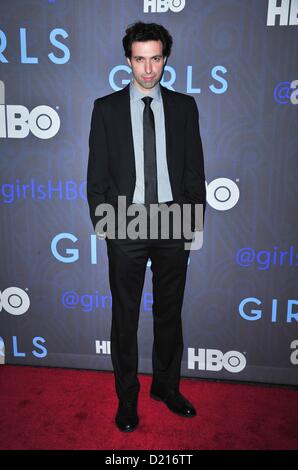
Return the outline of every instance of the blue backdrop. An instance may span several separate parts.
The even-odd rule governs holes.
[[[137,20],[161,23],[171,32],[175,43],[161,83],[169,88],[192,95],[198,104],[207,182],[207,205],[203,249],[191,253],[183,310],[185,346],[182,367],[182,376],[290,384],[298,384],[297,210],[298,86],[297,62],[298,0],[108,0],[2,0],[0,6],[0,162],[1,168],[0,205],[1,214],[0,363],[111,370],[110,346],[111,300],[108,279],[105,241],[97,240],[91,224],[86,197],[86,181],[89,129],[94,99],[120,89],[130,81],[131,73],[125,59],[121,41],[127,26]],[[152,331],[151,272],[148,268],[142,300],[139,335],[139,372],[151,372]]]

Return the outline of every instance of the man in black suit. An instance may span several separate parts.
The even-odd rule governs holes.
[[[140,304],[147,262],[150,257],[153,276],[153,306],[154,340],[152,356],[153,375],[150,394],[152,398],[164,402],[170,410],[182,416],[191,417],[197,415],[194,407],[179,392],[180,371],[183,348],[181,313],[189,252],[186,248],[184,235],[177,238],[173,236],[173,220],[170,224],[170,235],[166,240],[158,232],[158,238],[138,238],[110,236],[107,226],[99,224],[105,220],[99,209],[104,204],[109,204],[118,211],[119,196],[125,197],[129,205],[148,209],[154,205],[170,208],[174,205],[181,207],[187,203],[191,208],[191,231],[196,232],[195,206],[200,205],[204,216],[206,204],[204,165],[196,102],[193,97],[167,89],[159,84],[167,59],[171,53],[172,37],[163,26],[151,23],[138,22],[127,28],[123,43],[127,61],[132,70],[133,80],[121,90],[95,100],[91,123],[87,180],[87,193],[92,223],[98,237],[106,237],[109,265],[109,276],[112,299],[111,355],[119,404],[115,420],[116,424],[122,432],[134,431],[139,421],[137,407],[139,384],[137,376],[138,358],[137,334]],[[147,222],[149,227],[152,220],[148,210]],[[129,216],[124,223],[128,224]]]

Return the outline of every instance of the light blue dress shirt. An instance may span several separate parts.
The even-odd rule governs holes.
[[[156,144],[157,173],[158,195],[158,203],[172,201],[173,199],[169,177],[166,154],[166,139],[163,102],[159,84],[150,90],[150,94],[143,94],[134,84],[132,80],[130,83],[130,103],[133,138],[135,158],[136,178],[136,183],[133,198],[133,203],[139,203],[143,204],[145,200],[144,167],[143,134],[143,112],[145,105],[141,98],[146,96],[150,96],[154,99],[151,103],[151,108],[153,112],[155,124]]]

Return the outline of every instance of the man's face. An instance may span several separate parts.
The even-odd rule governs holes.
[[[134,41],[132,44],[132,50],[131,59],[127,58],[127,62],[132,69],[135,84],[142,92],[147,94],[160,80],[163,72],[163,68],[166,61],[166,57],[163,57],[162,41],[151,40],[146,42],[138,41]]]

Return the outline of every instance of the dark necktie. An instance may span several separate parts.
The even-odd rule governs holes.
[[[144,168],[145,190],[145,205],[158,203],[157,182],[157,174],[156,151],[155,126],[154,121],[154,116],[150,104],[153,99],[152,97],[147,96],[141,99],[145,104],[143,115],[143,132],[144,154]]]

